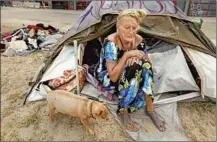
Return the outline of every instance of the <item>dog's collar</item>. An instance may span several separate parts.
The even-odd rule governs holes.
[[[92,110],[92,106],[94,101],[91,101],[90,108],[90,116],[95,119],[96,119],[93,115]]]

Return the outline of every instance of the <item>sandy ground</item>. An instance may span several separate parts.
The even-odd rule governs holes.
[[[71,117],[67,115],[56,113],[54,122],[49,123],[47,114],[46,101],[32,102],[22,107],[24,96],[28,88],[28,83],[33,77],[35,72],[42,62],[46,54],[41,52],[36,52],[25,57],[7,57],[1,56],[1,141],[21,140],[30,141],[30,140],[62,141],[85,141],[89,140],[100,141],[132,141],[132,139],[128,136],[111,116],[109,121],[91,121],[91,124],[97,134],[95,137],[89,135],[82,125],[79,119]],[[190,102],[192,103],[178,103],[178,113],[182,124],[186,134],[193,141],[216,141],[216,104],[211,102],[202,102],[196,103]],[[49,10],[42,11],[42,10],[21,9],[7,8],[3,8],[1,15],[2,20],[1,23],[2,32],[13,30],[22,26],[22,24],[34,24],[40,22],[53,25],[65,31],[72,26],[80,12]],[[208,37],[215,40],[216,36],[215,32],[216,26],[215,18],[205,18],[202,30],[206,33]],[[16,12],[17,16],[12,17]],[[39,15],[43,13],[43,18]]]

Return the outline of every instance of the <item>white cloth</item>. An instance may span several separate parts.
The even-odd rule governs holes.
[[[17,41],[12,41],[7,44],[9,45],[8,48],[11,48],[17,51],[22,51],[28,49],[27,45],[26,44],[23,40],[15,40]]]

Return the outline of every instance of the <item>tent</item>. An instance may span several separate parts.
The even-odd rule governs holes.
[[[208,98],[214,100],[216,99],[216,47],[199,28],[200,26],[187,16],[170,1],[145,1],[139,0],[137,1],[92,1],[83,13],[78,18],[76,22],[72,27],[59,41],[55,46],[52,53],[46,59],[43,65],[39,68],[30,84],[30,87],[26,95],[24,103],[31,101],[34,101],[46,99],[46,92],[43,88],[43,83],[57,77],[60,77],[65,70],[70,70],[77,69],[77,58],[79,61],[79,65],[87,64],[90,66],[97,63],[98,57],[98,53],[102,47],[103,40],[106,36],[115,31],[116,17],[119,11],[127,9],[142,9],[148,13],[147,17],[143,21],[140,28],[139,33],[147,42],[149,54],[153,65],[155,89],[154,104],[159,105],[166,104],[170,104],[174,102],[198,98]],[[84,86],[80,93],[96,99],[103,94],[96,87],[95,81],[90,79]],[[142,138],[153,140],[150,135],[133,134],[129,132],[132,138],[136,140],[145,140]],[[110,110],[115,109],[115,104],[108,100],[105,94],[103,100],[109,103]],[[164,135],[165,140],[174,134],[178,140],[182,140],[183,137],[178,138],[176,134],[172,133],[168,133]],[[176,116],[175,110],[170,109],[171,113]],[[159,108],[159,113],[166,108]],[[78,43],[78,47],[74,44],[76,40]],[[175,118],[170,115],[166,118]],[[77,49],[80,56],[77,57]]]

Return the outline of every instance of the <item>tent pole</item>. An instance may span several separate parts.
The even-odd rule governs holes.
[[[155,105],[161,105],[171,103],[180,101],[189,99],[197,97],[201,96],[200,95],[200,93],[198,92],[191,92],[193,93],[189,93],[182,95],[178,96],[164,99],[155,101],[152,103]]]
[[[78,51],[77,40],[72,41],[74,42],[74,47],[75,61],[75,66],[76,78],[77,90],[77,94],[80,95],[80,89],[79,82],[78,69]]]

